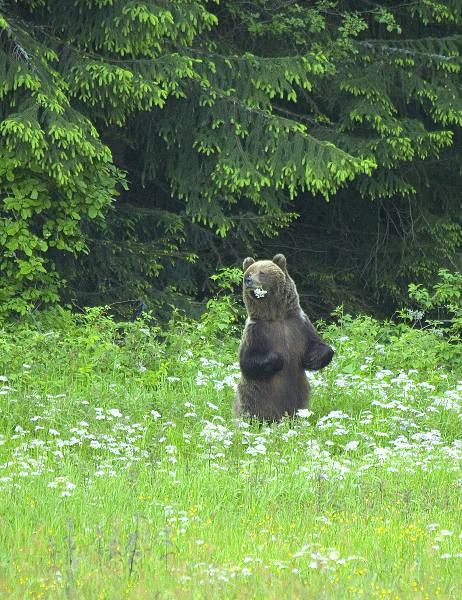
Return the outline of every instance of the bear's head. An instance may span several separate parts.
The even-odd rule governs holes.
[[[291,314],[298,314],[300,310],[298,295],[295,284],[288,273],[286,259],[283,254],[277,254],[270,260],[255,261],[252,257],[247,257],[243,263],[243,296],[249,317],[253,319],[265,319],[272,320],[285,318]]]

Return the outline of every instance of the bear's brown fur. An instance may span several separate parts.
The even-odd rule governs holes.
[[[298,293],[294,282],[288,273],[286,259],[283,254],[278,254],[271,260],[262,260],[255,262],[253,258],[247,257],[243,263],[243,296],[248,316],[239,349],[241,376],[237,389],[233,410],[236,415],[245,414],[265,421],[278,421],[284,414],[293,415],[308,404],[310,387],[304,370],[319,370],[330,362],[334,352],[323,340],[300,307]]]

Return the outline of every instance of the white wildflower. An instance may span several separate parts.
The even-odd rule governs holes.
[[[254,293],[255,297],[260,298],[264,297],[267,293],[267,292],[268,291],[261,288],[256,288],[255,290],[254,288]]]
[[[296,415],[303,418],[309,418],[313,413],[313,412],[307,409],[298,409]]]
[[[251,455],[262,454],[262,455],[266,454],[266,447],[262,444],[257,444],[257,445],[249,447],[246,452]]]
[[[196,385],[198,386],[207,385],[208,381],[208,379],[207,375],[205,375],[200,371],[198,371],[198,373],[196,377]]]
[[[122,417],[122,414],[118,409],[114,408],[112,409],[108,409],[107,413],[108,412],[111,416],[118,418],[118,417]]]
[[[354,450],[358,447],[359,443],[360,442],[355,440],[347,443],[344,447],[344,449],[345,451]]]
[[[423,311],[419,310],[415,310],[407,309],[407,313],[410,318],[411,318],[415,321],[420,321],[424,316],[424,315]]]

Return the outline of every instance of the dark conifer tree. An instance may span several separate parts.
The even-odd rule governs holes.
[[[299,216],[280,243],[299,251],[297,263],[307,285],[318,288],[329,305],[348,297],[355,303],[373,295],[396,299],[409,277],[431,277],[437,263],[457,261],[461,237],[461,210],[456,189],[460,178],[459,138],[462,115],[460,60],[462,8],[457,1],[403,3],[337,2],[224,1],[220,3],[185,1],[168,2],[107,0],[26,0],[20,3],[0,1],[0,241],[2,245],[0,303],[2,315],[57,300],[65,278],[68,294],[83,304],[132,300],[162,303],[176,294],[195,294],[212,268],[249,248],[268,250],[269,239]]]

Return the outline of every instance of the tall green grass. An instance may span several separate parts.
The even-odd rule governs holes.
[[[77,317],[63,310],[43,314],[38,323],[9,325],[0,333],[0,598],[159,599],[237,598],[370,599],[460,599],[462,595],[462,496],[461,457],[462,352],[459,345],[448,343],[437,333],[337,313],[337,322],[322,331],[337,350],[333,363],[322,372],[309,375],[313,390],[310,408],[299,417],[268,426],[232,419],[233,386],[240,374],[236,359],[242,323],[228,298],[211,302],[201,322],[189,321],[176,314],[165,329],[148,320],[117,325],[98,308]]]

